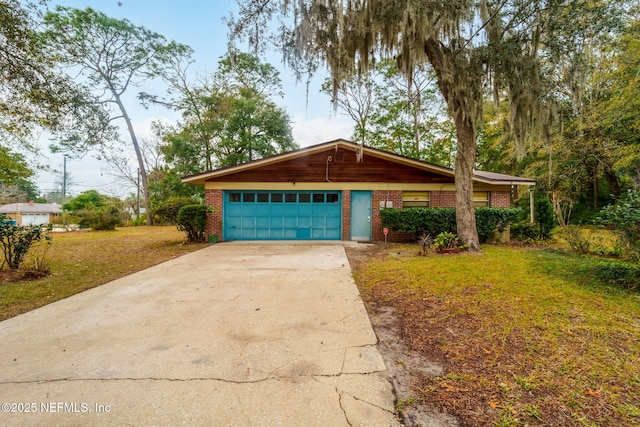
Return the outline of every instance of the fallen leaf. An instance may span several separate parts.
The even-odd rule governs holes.
[[[588,389],[585,391],[585,395],[590,396],[592,396],[597,397],[601,395],[601,389],[594,390]]]
[[[448,383],[443,382],[439,384],[448,391],[454,392],[457,391],[456,388],[448,384]]]
[[[492,409],[496,409],[496,406],[497,408],[500,402],[498,401],[489,401],[488,403],[491,407]]]
[[[469,391],[468,389],[460,388],[456,388],[456,387],[444,382],[440,383],[440,384],[446,391],[455,392],[465,392]]]

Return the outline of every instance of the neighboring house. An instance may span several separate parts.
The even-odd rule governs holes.
[[[223,240],[383,240],[384,236],[379,214],[380,209],[422,206],[441,207],[455,207],[454,173],[452,169],[386,152],[339,139],[235,166],[219,169],[181,178],[183,182],[204,186],[206,205],[215,209],[208,217],[207,233]],[[476,206],[510,207],[510,195],[513,187],[519,185],[532,186],[535,180],[501,174],[477,171],[474,178],[474,198]]]
[[[34,225],[47,224],[51,223],[54,217],[62,213],[61,205],[55,204],[47,204],[30,202],[28,203],[14,203],[0,206],[0,214],[5,214],[7,218],[14,220],[18,226],[27,225]]]

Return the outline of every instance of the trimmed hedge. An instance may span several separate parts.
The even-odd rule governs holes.
[[[417,208],[403,209],[384,209],[379,212],[383,226],[400,233],[413,233],[416,237],[422,234],[429,234],[434,237],[443,232],[456,233],[456,227],[455,208]],[[480,241],[484,242],[493,236],[495,232],[502,232],[510,224],[518,221],[522,214],[522,210],[518,208],[492,208],[484,207],[475,209],[478,234]]]

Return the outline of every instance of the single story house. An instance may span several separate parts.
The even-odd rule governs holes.
[[[7,218],[16,221],[16,225],[20,226],[25,225],[36,225],[49,224],[54,218],[62,213],[62,209],[60,205],[54,203],[50,204],[31,202],[27,203],[13,203],[0,206],[0,214],[5,214]]]
[[[363,241],[384,239],[379,210],[386,208],[401,208],[421,206],[440,207],[455,207],[454,173],[452,169],[364,146],[343,139],[339,139],[234,166],[214,170],[181,178],[183,182],[205,187],[205,204],[214,210],[208,217],[206,233],[218,236],[218,240],[354,240]],[[476,206],[509,207],[512,188],[519,185],[532,186],[535,180],[495,173],[476,171],[474,178],[474,198]]]

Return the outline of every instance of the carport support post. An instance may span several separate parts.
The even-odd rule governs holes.
[[[534,224],[533,223],[535,222],[534,215],[534,205],[535,207],[534,198],[534,193],[533,189],[530,189],[529,193],[530,211],[530,223]]]

